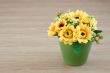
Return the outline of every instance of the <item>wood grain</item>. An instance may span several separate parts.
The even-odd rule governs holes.
[[[110,38],[110,8],[109,10],[110,4],[110,0],[0,0],[0,73],[110,73]],[[80,9],[86,11],[90,14],[95,16],[98,21],[98,27],[103,30],[104,38],[101,42],[103,42],[97,46],[94,42],[89,56],[88,62],[85,65],[76,67],[77,66],[70,66],[66,65],[63,63],[63,59],[61,53],[58,42],[58,39],[55,37],[52,38],[47,36],[47,31],[50,24],[57,11],[65,11],[70,9],[73,10]]]

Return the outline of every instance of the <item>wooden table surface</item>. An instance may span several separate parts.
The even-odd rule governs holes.
[[[110,0],[0,0],[0,73],[110,73],[110,24]],[[88,61],[85,65],[81,66],[69,66],[64,64],[57,37],[48,37],[47,34],[48,27],[50,24],[57,11],[62,10],[60,11],[65,11],[70,9],[73,10],[80,9],[86,11],[90,14],[95,16],[98,21],[98,27],[103,30],[104,38],[99,45],[97,45],[94,42],[88,59]]]

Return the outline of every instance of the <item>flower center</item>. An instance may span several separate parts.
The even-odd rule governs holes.
[[[69,29],[65,31],[64,36],[66,38],[72,38],[73,34],[72,30]]]
[[[75,19],[79,19],[78,15],[77,17],[76,15]]]
[[[86,34],[83,32],[81,32],[81,35],[84,36]]]
[[[81,32],[81,36],[83,39],[86,38],[86,32],[82,31]]]
[[[67,35],[69,35],[69,32],[67,32]]]
[[[63,27],[64,25],[65,24],[61,23],[60,22],[59,27]]]

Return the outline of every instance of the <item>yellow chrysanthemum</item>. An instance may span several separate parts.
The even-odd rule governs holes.
[[[78,42],[81,43],[87,43],[89,41],[87,40],[91,40],[92,35],[91,37],[91,28],[90,28],[85,25],[82,25],[82,24],[76,27],[76,34],[77,32],[76,37]]]
[[[74,12],[68,12],[70,13],[65,13],[64,15],[64,19],[66,19],[73,20],[74,18]]]
[[[75,30],[74,26],[70,25],[72,26],[69,25],[68,26],[61,30],[59,34],[60,38],[58,39],[66,44],[70,44],[69,45],[73,44],[73,41],[74,43],[76,39],[75,36]]]
[[[88,14],[87,13],[80,10],[77,10],[74,14],[74,18],[80,20],[88,16]]]
[[[82,18],[81,23],[82,23],[90,26],[91,28],[96,29],[97,29],[96,24],[97,24],[97,20],[96,22],[95,18],[92,18],[92,19],[88,17],[87,17],[83,19]]]
[[[49,28],[48,33],[49,36],[55,36],[57,33],[55,30],[56,27],[54,23],[52,23]]]
[[[56,31],[60,31],[62,29],[66,26],[66,21],[63,19],[59,19],[56,23]]]
[[[97,28],[97,22],[94,17],[90,22],[90,26],[96,30]]]

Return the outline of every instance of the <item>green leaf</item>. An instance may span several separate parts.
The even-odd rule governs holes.
[[[94,38],[91,38],[91,41],[94,42],[95,41]]]
[[[89,16],[90,19],[95,18],[93,16]]]
[[[97,34],[93,32],[92,36],[95,37],[96,35]]]
[[[93,33],[94,31],[97,35],[97,33],[101,33],[103,31],[101,30],[94,30]]]
[[[99,44],[101,43],[97,40],[96,43]]]
[[[55,17],[53,21],[54,22],[58,21],[59,17]]]

